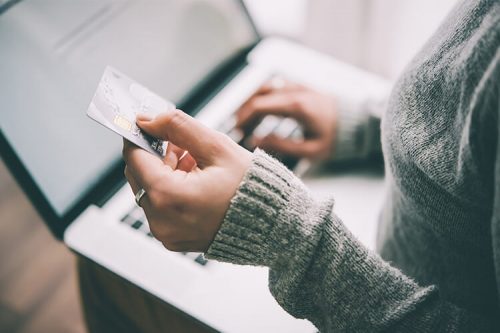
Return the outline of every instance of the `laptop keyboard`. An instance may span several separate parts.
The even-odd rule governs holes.
[[[291,118],[280,117],[272,115],[268,115],[262,119],[262,120],[251,133],[245,134],[239,129],[235,127],[236,123],[236,118],[233,116],[231,117],[218,127],[219,131],[224,133],[230,137],[234,141],[249,150],[253,150],[250,141],[251,136],[264,137],[268,135],[273,134],[279,137],[297,140],[301,140],[303,137],[303,133],[301,128],[295,120]],[[290,157],[281,156],[273,152],[268,152],[277,158],[291,170],[297,165],[298,159]]]
[[[131,228],[143,234],[147,237],[154,239],[154,235],[150,232],[149,226],[142,208],[135,205],[122,217],[121,222],[127,225]],[[199,253],[189,252],[180,252],[179,254],[199,265],[204,266],[208,264],[208,260],[205,259],[203,255]]]

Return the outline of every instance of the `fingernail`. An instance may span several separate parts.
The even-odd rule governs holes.
[[[167,110],[160,112],[152,113],[154,114],[148,113],[139,113],[136,118],[137,121],[144,122],[148,122],[153,120],[162,115],[168,114],[173,112],[175,109],[173,106],[172,108],[168,108]]]

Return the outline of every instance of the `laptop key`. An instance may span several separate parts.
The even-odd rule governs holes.
[[[138,220],[132,224],[131,227],[135,229],[137,229],[141,228],[141,227],[143,224],[143,222]]]
[[[255,128],[252,134],[256,137],[262,138],[270,134],[278,127],[281,122],[282,118],[277,116],[271,115],[266,115],[262,120],[259,125]]]
[[[236,117],[234,115],[230,117],[225,121],[221,124],[219,125],[218,130],[223,133],[226,134],[228,134],[235,128],[237,121]]]
[[[283,118],[279,125],[274,129],[273,134],[277,135],[278,137],[285,138],[289,138],[296,131],[294,130],[300,129],[299,125],[298,124],[294,119],[290,118]]]
[[[132,228],[142,233],[148,237],[154,239],[154,235],[150,232],[149,226],[142,211],[143,210],[137,210],[135,207],[130,210],[130,212],[123,217],[122,221],[127,224]],[[179,254],[186,256],[187,259],[192,260],[201,266],[205,266],[208,262],[203,256],[204,255],[191,252],[182,252]]]
[[[205,259],[202,254],[199,254],[195,259],[194,261],[199,264],[203,266],[205,266],[208,262],[209,261]]]
[[[128,225],[132,225],[135,221],[135,219],[131,216],[127,214],[128,215],[126,215],[120,220],[124,223]]]
[[[234,142],[239,143],[244,138],[244,134],[242,130],[238,128],[232,128],[234,129],[230,130],[227,134]]]

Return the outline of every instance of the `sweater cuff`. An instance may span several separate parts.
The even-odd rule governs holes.
[[[362,135],[360,135],[368,119],[368,114],[364,110],[366,106],[365,103],[356,103],[352,101],[347,101],[343,100],[339,102],[337,125],[337,131],[334,144],[333,143],[332,161],[341,161],[354,159],[362,157],[365,149]]]
[[[281,224],[286,223],[287,215],[286,210],[292,198],[295,193],[303,193],[307,191],[303,183],[279,162],[257,148],[251,165],[244,177],[235,195],[232,199],[229,208],[214,240],[205,255],[207,258],[244,265],[272,266],[282,252],[283,236]]]

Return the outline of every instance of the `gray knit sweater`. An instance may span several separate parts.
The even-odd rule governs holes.
[[[369,251],[352,236],[335,213],[334,201],[316,202],[300,180],[278,162],[261,151],[255,151],[253,162],[231,203],[222,225],[207,253],[209,258],[245,265],[262,265],[270,267],[269,288],[276,299],[292,316],[309,319],[323,332],[481,332],[500,331],[500,145],[498,140],[500,124],[500,2],[491,0],[469,0],[459,4],[411,64],[395,86],[382,122],[383,148],[389,186],[379,232],[379,254]],[[357,114],[357,122],[342,122],[342,114],[339,125],[352,126],[345,133],[351,134],[351,157],[370,151],[373,140],[362,130],[373,127],[374,118]],[[350,141],[343,137],[338,142]]]

